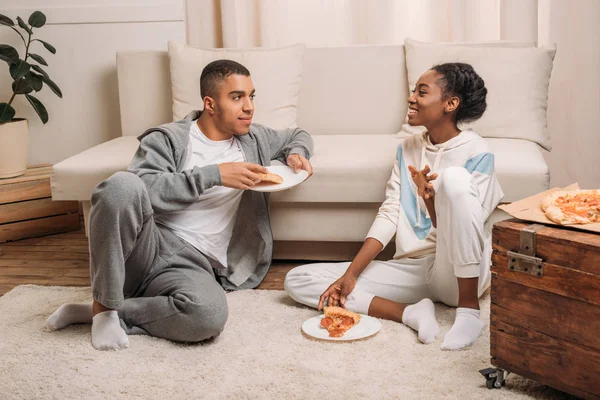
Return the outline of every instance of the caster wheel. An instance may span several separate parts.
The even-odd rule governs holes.
[[[488,389],[498,389],[505,385],[505,379],[508,374],[505,376],[503,370],[491,368],[487,368],[479,371],[486,379],[486,385]]]

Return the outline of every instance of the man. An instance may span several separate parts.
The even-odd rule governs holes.
[[[258,173],[264,173],[271,160],[280,160],[299,172],[302,168],[312,174],[309,158],[312,151],[312,138],[302,129],[275,130],[252,123],[255,91],[249,71],[239,63],[228,60],[218,60],[207,65],[202,72],[200,82],[204,111],[193,111],[185,119],[148,130],[139,137],[140,144],[127,172],[118,172],[98,185],[93,192],[90,220],[90,257],[93,304],[64,304],[47,319],[49,329],[61,329],[73,323],[92,323],[92,345],[99,350],[118,350],[129,346],[127,334],[146,334],[181,342],[198,342],[217,336],[223,329],[229,313],[224,289],[231,290],[254,288],[261,282],[270,267],[273,241],[268,214],[268,194],[248,190],[260,181]]]

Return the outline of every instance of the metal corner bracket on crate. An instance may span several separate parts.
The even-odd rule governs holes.
[[[509,270],[523,273],[538,277],[543,277],[543,260],[536,256],[536,233],[537,231],[546,227],[545,225],[537,224],[533,224],[523,228],[520,232],[520,248],[519,252],[507,251],[508,265]]]

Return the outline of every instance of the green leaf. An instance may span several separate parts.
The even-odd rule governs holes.
[[[25,76],[28,80],[32,88],[37,92],[38,92],[42,89],[43,85],[43,83],[42,76],[30,71]]]
[[[29,81],[26,77],[23,77],[13,82],[12,87],[13,92],[16,94],[27,94],[32,92],[33,88]]]
[[[31,65],[26,62],[23,60],[18,60],[17,63],[12,63],[9,68],[11,76],[12,76],[14,80],[16,80],[22,77],[28,72],[29,72]]]
[[[12,121],[15,115],[15,111],[13,107],[7,103],[0,103],[0,123],[2,123]]]
[[[41,64],[45,66],[49,66],[48,65],[44,58],[37,54],[31,53],[29,53],[29,55],[32,59]]]
[[[10,64],[10,63],[14,63],[18,62],[19,58],[19,56],[17,50],[13,47],[8,45],[0,44],[0,60],[2,60]]]
[[[19,26],[31,35],[33,33],[32,31],[25,23],[21,18],[22,17],[17,17],[17,21]]]
[[[11,18],[8,17],[2,14],[0,14],[0,25],[11,26],[11,27],[14,26],[14,23]],[[4,104],[3,102],[2,104]]]
[[[40,11],[36,11],[31,14],[31,15],[28,20],[29,23],[32,27],[39,28],[45,25],[46,21],[46,16]]]
[[[41,78],[46,85],[49,86],[52,91],[60,98],[62,98],[62,93],[58,86],[46,75],[47,76],[42,75]]]
[[[32,64],[31,67],[32,69],[46,77],[48,77],[48,74],[38,65]]]
[[[48,121],[48,114],[46,109],[42,103],[36,98],[28,94],[25,95],[25,96],[39,116],[43,123],[46,124]]]
[[[37,39],[35,39],[43,44],[43,45],[50,53],[55,54],[56,54],[56,50],[55,47],[48,43],[44,41]]]

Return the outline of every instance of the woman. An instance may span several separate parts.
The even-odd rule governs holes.
[[[433,343],[439,332],[433,300],[457,307],[455,322],[444,338],[441,348],[447,350],[468,347],[479,337],[485,324],[480,318],[478,299],[490,284],[491,231],[485,227],[488,217],[504,196],[494,173],[494,157],[484,140],[473,130],[459,130],[459,124],[477,120],[485,112],[487,90],[483,80],[470,65],[462,63],[448,63],[435,66],[420,77],[409,100],[408,123],[413,126],[426,126],[426,133],[410,136],[399,146],[391,177],[387,184],[386,197],[362,247],[351,263],[322,263],[299,266],[288,273],[285,282],[286,292],[298,302],[320,309],[324,306],[341,306],[360,313],[404,323],[418,332],[419,339],[424,343]],[[387,245],[396,234],[396,255],[390,261],[374,261],[375,256]]]

